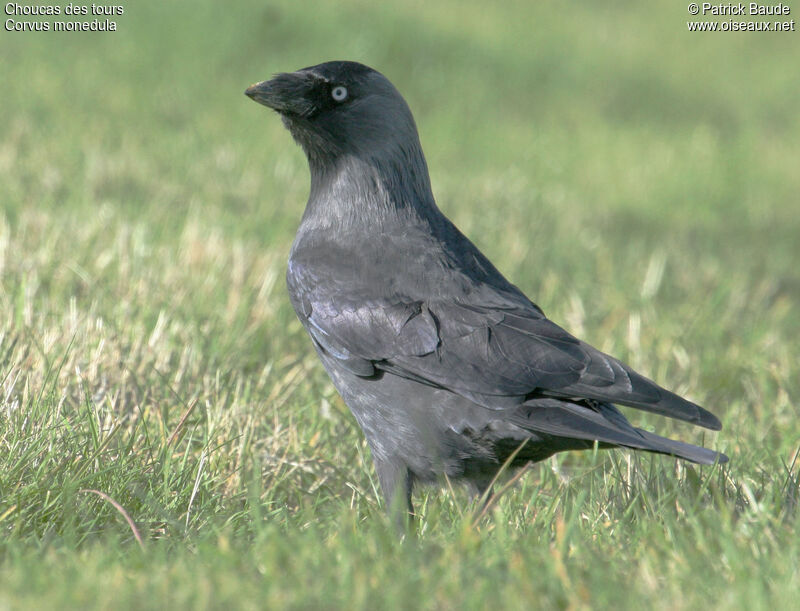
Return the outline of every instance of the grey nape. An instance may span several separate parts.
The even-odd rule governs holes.
[[[359,423],[370,446],[387,507],[412,514],[411,494],[414,483],[433,481],[442,475],[471,482],[479,492],[484,490],[502,464],[525,442],[510,464],[519,467],[561,451],[602,447],[624,447],[671,455],[702,464],[728,461],[722,453],[654,435],[632,426],[613,404],[625,405],[717,430],[721,422],[705,409],[658,386],[618,360],[577,339],[551,321],[478,250],[439,210],[432,195],[427,167],[412,114],[396,88],[379,72],[358,63],[335,61],[280,75],[250,87],[245,94],[278,112],[307,157],[312,178],[309,199],[290,254],[287,278],[290,300],[335,385]]]

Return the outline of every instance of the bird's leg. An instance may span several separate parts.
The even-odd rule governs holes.
[[[375,465],[388,512],[391,518],[402,531],[406,530],[414,515],[411,495],[413,486],[413,477],[404,463],[398,460],[388,460],[375,458]]]
[[[471,483],[474,495],[473,498],[481,502],[480,510],[485,509],[493,495],[493,488],[492,484],[494,478],[489,477],[485,479],[474,479]]]

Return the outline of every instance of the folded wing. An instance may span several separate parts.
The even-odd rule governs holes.
[[[370,376],[381,370],[455,392],[489,409],[504,409],[540,397],[581,398],[630,406],[717,430],[722,426],[717,418],[702,408],[662,388],[614,358],[577,339],[546,318],[535,305],[522,301],[519,294],[508,294],[483,286],[469,302],[448,299],[416,300],[399,295],[374,298],[349,285],[347,295],[327,295],[319,289],[293,295],[294,305],[318,347],[341,362],[343,366],[359,376]]]

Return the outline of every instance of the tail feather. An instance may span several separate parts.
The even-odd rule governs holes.
[[[517,409],[510,418],[513,423],[526,429],[560,437],[585,440],[676,456],[689,461],[701,464],[725,463],[729,459],[725,455],[708,449],[659,436],[632,426],[618,409],[611,404],[592,401],[576,402],[551,398],[540,398],[528,401]]]
[[[716,463],[723,464],[729,461],[728,455],[705,448],[663,437],[644,431],[640,429],[636,429],[650,445],[640,449],[676,456],[689,461],[700,464],[714,464]]]
[[[702,407],[663,388],[653,381],[638,373],[622,362],[582,342],[581,346],[589,359],[587,369],[577,382],[568,386],[545,392],[551,395],[566,398],[573,396],[590,398],[599,401],[628,406],[665,416],[686,421],[713,430],[721,430],[721,424],[718,418]]]

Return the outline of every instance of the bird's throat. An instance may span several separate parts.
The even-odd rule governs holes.
[[[427,167],[421,152],[417,155],[404,152],[399,155],[341,155],[333,159],[318,160],[308,156],[311,173],[311,189],[303,221],[326,227],[362,226],[379,228],[398,223],[407,223],[412,220],[431,221],[442,215],[435,204],[431,190]]]

